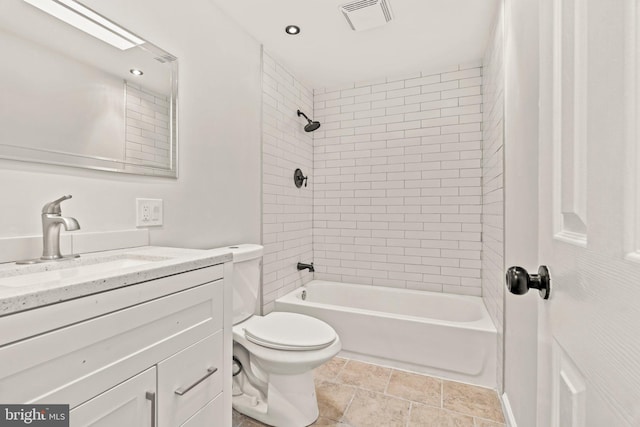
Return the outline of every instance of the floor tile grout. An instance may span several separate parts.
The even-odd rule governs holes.
[[[339,369],[335,376],[337,378],[341,373],[347,365],[348,364],[350,359],[345,359],[346,361]]]
[[[451,410],[443,407],[443,397],[441,397],[441,402],[440,406],[432,405],[428,403],[415,401],[398,396],[377,391],[351,384],[336,382],[329,380],[323,380],[320,382],[326,382],[338,385],[343,385],[351,387],[355,389],[374,393],[405,402],[409,403],[411,407],[415,404],[428,407],[430,408],[441,409],[447,412],[472,418],[475,424],[475,419],[491,422],[504,425],[505,424],[498,421],[476,416],[472,414]],[[351,398],[343,414],[344,415],[348,410],[355,397],[355,391],[354,394]],[[342,420],[342,416],[340,420],[334,420],[341,422]],[[441,394],[443,386],[441,383]]]
[[[370,383],[364,381],[365,386],[358,385],[358,376],[351,377],[354,373],[360,371],[358,375],[366,375],[372,373],[365,368],[356,365],[358,369],[351,363],[352,359],[338,358],[344,360],[344,363],[336,363],[339,367],[335,372],[335,374],[328,377],[315,377],[314,380],[317,385],[324,383],[347,387],[353,391],[351,395],[345,394],[348,399],[348,403],[344,406],[344,410],[339,412],[336,418],[325,416],[320,412],[319,416],[326,420],[340,424],[341,427],[358,427],[359,423],[357,418],[361,416],[357,414],[362,411],[361,407],[363,404],[368,408],[368,401],[367,397],[361,394],[359,398],[357,412],[351,415],[355,417],[356,424],[347,423],[346,415],[352,408],[358,392],[362,391],[394,400],[408,405],[408,409],[403,410],[406,417],[406,422],[399,425],[410,427],[412,414],[419,408],[424,407],[431,408],[446,417],[454,417],[461,416],[471,420],[472,426],[479,427],[481,422],[487,422],[494,423],[498,426],[505,427],[505,424],[498,421],[474,415],[475,410],[471,407],[461,406],[456,406],[457,409],[469,410],[472,413],[459,412],[455,410],[444,408],[444,387],[445,379],[430,376],[425,374],[399,370],[389,367],[353,359],[354,362],[357,362],[377,368],[389,369],[388,375],[386,379],[386,383],[382,391],[366,388],[369,384],[374,387],[381,382],[378,379]],[[439,406],[433,404],[433,400],[429,399],[432,403],[421,402],[394,395],[389,393],[389,389],[394,371],[409,373],[433,379],[439,382],[440,399]],[[234,427],[241,427],[245,425],[250,418],[243,415],[242,414],[238,424],[234,424]],[[486,387],[480,387],[469,384],[459,383],[460,385],[495,391]],[[455,402],[456,396],[461,392],[456,388],[451,390],[453,394],[451,397]],[[348,381],[352,381],[356,380],[356,384],[344,383],[342,377],[344,373]],[[410,393],[406,395],[413,397],[422,395],[414,395]],[[421,412],[415,415],[419,417],[424,416]],[[423,390],[420,386],[412,390]],[[395,392],[404,393],[400,388]],[[376,397],[371,399],[374,401],[382,397]],[[429,386],[428,390],[437,391]],[[454,381],[449,381],[453,384],[458,384]],[[349,371],[350,366],[353,370]]]
[[[356,392],[358,390],[355,390],[349,401],[349,402],[346,406],[340,418],[339,422],[343,422],[342,421],[347,413],[352,403],[355,398]]]
[[[413,403],[415,402],[411,402],[410,404],[409,411],[407,417],[406,427],[408,427],[410,426],[411,418],[411,414],[413,407]]]
[[[392,374],[393,374],[393,370],[391,368],[388,376],[386,384],[384,390],[383,394],[387,395],[387,391],[390,383]]]

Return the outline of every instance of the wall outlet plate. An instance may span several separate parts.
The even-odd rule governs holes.
[[[136,227],[142,227],[159,226],[163,225],[163,199],[156,199],[136,198]]]

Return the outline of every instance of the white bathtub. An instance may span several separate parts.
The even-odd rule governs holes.
[[[343,356],[496,389],[496,366],[497,332],[480,297],[463,296],[374,286],[350,284],[315,280],[276,300],[275,310],[306,314],[320,319],[331,325],[338,333],[343,345]],[[301,299],[304,291],[307,298]]]

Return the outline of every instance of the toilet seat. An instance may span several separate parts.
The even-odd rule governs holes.
[[[252,317],[243,327],[245,338],[249,341],[260,346],[278,350],[305,351],[322,349],[332,344],[336,339],[336,333],[331,326],[322,321],[312,317],[296,313],[280,312],[272,312],[263,317]]]

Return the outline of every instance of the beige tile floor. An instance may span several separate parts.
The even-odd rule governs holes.
[[[314,372],[320,416],[313,426],[371,427],[504,427],[504,419],[497,393],[493,390],[402,371],[371,364],[336,357],[319,368]],[[233,411],[233,427],[261,427],[265,425]]]

